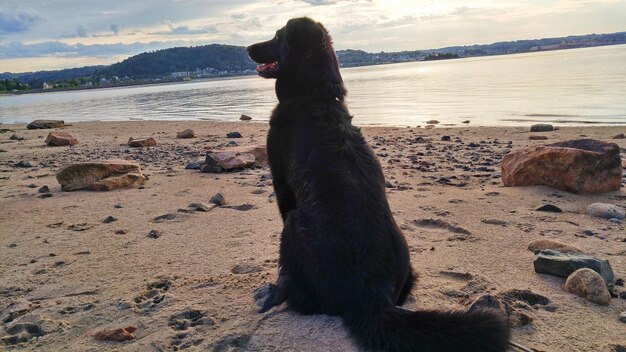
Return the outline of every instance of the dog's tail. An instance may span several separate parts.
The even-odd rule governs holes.
[[[349,313],[344,315],[344,321],[352,335],[360,346],[367,351],[430,352],[503,352],[508,348],[509,330],[505,318],[494,311],[488,310],[479,310],[470,312],[420,311],[411,311],[392,306],[365,311],[361,310]]]

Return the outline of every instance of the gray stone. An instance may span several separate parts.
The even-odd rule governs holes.
[[[535,124],[530,127],[530,132],[546,132],[553,131],[554,129],[553,125],[549,124]]]
[[[564,212],[560,208],[554,205],[550,204],[546,204],[542,206],[534,210],[537,210],[535,211],[551,212],[555,212],[559,213]]]
[[[36,120],[27,125],[27,129],[46,129],[59,128],[64,127],[64,121],[60,120]]]
[[[626,323],[626,311],[622,312],[621,312],[619,316],[619,321],[624,322],[622,323]]]
[[[227,138],[242,138],[242,136],[240,132],[229,132],[231,133],[227,133]]]
[[[612,218],[608,220],[611,222],[616,224],[620,224],[623,222],[620,219],[616,218]]]
[[[564,286],[564,289],[569,292],[573,293],[590,301],[601,305],[605,305],[609,304],[611,297],[603,278],[596,272],[587,268],[583,268],[577,270],[568,277]]]
[[[189,162],[185,167],[185,169],[194,170],[200,170],[201,166],[200,163],[194,162]]]
[[[209,202],[218,206],[224,206],[226,203],[224,196],[220,193],[217,193],[211,198]]]
[[[596,217],[608,219],[615,218],[620,220],[625,218],[625,213],[622,209],[615,205],[606,203],[593,203],[587,207],[587,214]]]
[[[546,249],[537,254],[534,261],[534,268],[536,273],[547,274],[559,277],[566,278],[575,271],[582,268],[588,268],[593,270],[600,274],[608,284],[614,279],[614,275],[612,269],[608,260],[601,259],[590,256],[573,253],[569,253],[565,254],[557,251]]]

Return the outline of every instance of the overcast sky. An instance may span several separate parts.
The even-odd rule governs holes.
[[[290,18],[306,15],[322,22],[333,36],[336,49],[360,49],[372,52],[426,49],[455,45],[483,44],[506,40],[530,39],[582,34],[626,31],[626,0],[477,0],[473,1],[435,0],[392,1],[364,0],[279,0],[273,1],[227,0],[0,0],[0,72],[21,72],[113,63],[145,51],[178,46],[201,45],[215,43],[246,45],[269,38]]]

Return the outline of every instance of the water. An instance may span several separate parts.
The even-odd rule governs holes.
[[[434,118],[444,124],[459,124],[464,120],[470,120],[472,126],[526,125],[536,122],[548,122],[563,125],[601,124],[606,125],[626,125],[626,45],[442,61],[420,62],[341,69],[349,93],[347,103],[357,125],[416,126]],[[252,76],[201,81],[187,83],[6,96],[0,96],[0,123],[30,122],[35,119],[61,119],[66,121],[121,120],[137,119],[154,120],[195,120],[200,119],[237,121],[242,113],[253,116],[255,121],[266,121],[277,101],[273,89],[274,81]]]

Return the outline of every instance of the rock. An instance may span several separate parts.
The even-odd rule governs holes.
[[[575,253],[582,254],[583,251],[573,246],[568,245],[557,241],[546,239],[539,239],[541,240],[536,240],[529,243],[527,249],[537,254],[543,250],[547,249],[552,250],[563,253]]]
[[[141,172],[139,165],[125,160],[106,160],[99,161],[76,163],[63,166],[56,172],[56,178],[64,191],[86,190],[101,191],[106,191],[137,187],[143,183],[146,178]]]
[[[621,312],[619,316],[619,321],[625,323],[626,323],[626,311],[622,312]]]
[[[14,164],[15,167],[26,168],[31,168],[35,166],[29,161],[19,161],[18,163]]]
[[[451,141],[451,137],[447,135],[445,135],[441,137],[441,140],[444,141]]]
[[[204,164],[201,165],[200,171],[204,173],[218,173],[235,169],[241,169],[250,167],[254,164],[256,157],[250,153],[226,152],[217,152],[213,153],[208,153]]]
[[[38,189],[38,193],[49,193],[50,191],[49,187],[46,185],[42,186],[42,187]]]
[[[604,203],[592,203],[587,208],[587,214],[596,217],[608,219],[614,218],[619,219],[625,219],[625,211],[616,205]]]
[[[151,137],[146,137],[136,138],[136,139],[131,137],[128,141],[128,145],[131,147],[146,147],[157,146],[157,143],[155,139]]]
[[[226,203],[224,196],[221,193],[217,193],[211,198],[209,202],[218,206],[224,206]]]
[[[177,138],[182,139],[194,138],[195,136],[193,129],[186,129],[182,131],[177,133]]]
[[[15,132],[9,139],[12,140],[22,141],[26,139],[22,137],[17,135]]]
[[[36,120],[27,125],[27,129],[45,129],[60,128],[64,127],[64,121],[60,120]]]
[[[569,292],[573,293],[590,301],[601,305],[605,305],[609,304],[611,297],[604,280],[602,276],[593,270],[587,268],[583,268],[577,270],[570,275],[565,282],[564,289]]]
[[[244,153],[248,153],[254,155],[256,164],[257,163],[268,167],[268,163],[267,150],[265,145],[247,145],[249,146],[244,146],[232,147],[228,149],[229,152]]]
[[[467,124],[471,123],[470,122],[469,120],[465,120],[463,121],[462,122],[462,123]]]
[[[101,341],[111,341],[120,342],[127,341],[135,339],[135,336],[133,334],[137,329],[137,327],[133,325],[122,328],[114,329],[105,329],[95,333],[94,336],[95,339]]]
[[[185,167],[185,169],[192,170],[200,170],[201,168],[201,164],[196,162],[189,162]]]
[[[0,320],[3,324],[7,324],[11,322],[18,317],[25,314],[29,311],[38,306],[33,304],[27,300],[21,298],[12,302],[0,310]]]
[[[547,136],[533,135],[532,135],[527,138],[530,140],[547,140],[548,138]]]
[[[172,213],[169,213],[155,217],[152,221],[155,223],[161,223],[167,221],[175,220],[177,216],[175,216],[177,215]]]
[[[608,283],[612,281],[614,277],[612,269],[608,261],[594,257],[575,253],[569,253],[565,254],[554,250],[546,249],[541,251],[537,254],[533,263],[535,272],[565,278],[575,271],[582,268],[588,268],[593,270],[600,274],[604,279]]]
[[[561,213],[564,211],[558,207],[554,205],[550,204],[546,204],[544,205],[539,207],[534,210],[538,211],[549,212]]]
[[[622,221],[620,219],[616,218],[610,218],[609,221],[615,224],[622,224]]]
[[[502,171],[502,180],[506,186],[523,186],[544,185],[575,193],[602,193],[621,189],[622,171],[619,146],[614,143],[607,143],[591,139],[580,139],[540,146],[533,146],[513,151],[505,155],[501,163]]]
[[[626,138],[626,135],[623,133],[619,133],[621,134],[618,134],[612,137],[614,139],[622,139]]]
[[[111,223],[118,220],[116,219],[118,218],[116,218],[112,216],[108,216],[103,219],[103,223],[107,223],[105,224]]]
[[[218,205],[211,203],[213,204],[207,205],[209,206],[199,203],[190,203],[187,208],[193,211],[206,212],[207,212],[215,208]]]
[[[248,116],[249,115],[242,114],[240,118],[240,120],[245,121],[253,120],[252,119],[252,117]]]
[[[437,120],[429,120],[425,122],[427,123],[426,124],[432,125],[439,124],[439,121]]]
[[[51,146],[65,146],[74,145],[78,144],[78,140],[70,134],[66,132],[54,131],[49,133],[45,141],[46,145]]]
[[[40,195],[39,194],[39,198],[43,198],[41,199],[53,197],[53,194],[49,193],[44,193]]]
[[[240,132],[229,132],[226,137],[229,138],[242,138],[242,136]]]
[[[155,239],[159,238],[161,236],[161,232],[158,230],[152,230],[148,233],[147,237]]]
[[[549,124],[535,124],[530,127],[530,132],[544,132],[553,131],[554,129],[553,125]]]

